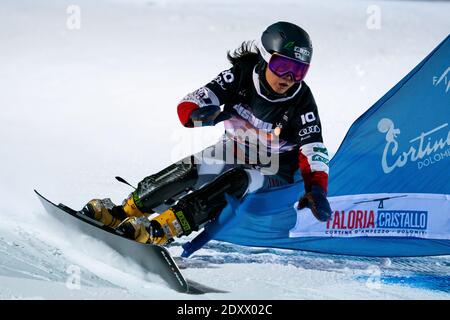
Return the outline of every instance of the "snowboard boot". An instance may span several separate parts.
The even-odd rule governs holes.
[[[124,211],[122,206],[117,206],[108,198],[104,199],[94,199],[88,202],[84,208],[80,212],[90,218],[100,222],[109,227],[115,228],[127,217]]]
[[[178,215],[177,217],[171,208],[151,220],[145,217],[130,217],[124,220],[117,228],[119,231],[123,232],[124,236],[133,240],[143,243],[151,243],[157,245],[164,245],[173,241],[175,237],[179,237],[188,233],[181,227]]]
[[[135,197],[137,197],[135,193],[132,193],[128,198],[123,201],[122,207],[126,217],[141,217],[150,215],[153,211],[150,209],[146,211],[150,211],[150,213],[145,213],[139,209],[137,205],[135,204],[140,200]]]

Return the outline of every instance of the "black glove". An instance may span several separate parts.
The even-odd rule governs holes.
[[[302,196],[299,200],[298,209],[309,208],[312,212],[315,217],[320,221],[325,222],[331,217],[332,211],[329,203],[326,197],[326,193],[321,187],[317,185],[313,185],[311,191]]]
[[[212,106],[206,106],[192,111],[189,119],[195,126],[199,126],[199,122],[201,126],[213,126],[218,123],[227,119],[231,117],[228,113],[221,112],[220,107],[211,105]]]

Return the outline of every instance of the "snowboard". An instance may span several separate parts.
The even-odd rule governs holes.
[[[193,294],[216,293],[225,293],[225,291],[209,287],[185,278],[174,260],[166,248],[158,245],[148,244],[144,244],[125,238],[120,231],[106,226],[100,222],[90,218],[75,210],[63,204],[55,204],[40,194],[38,191],[34,190],[47,212],[64,224],[68,224],[74,226],[84,233],[102,241],[123,256],[128,257],[149,272],[159,275],[168,285],[171,288],[182,293]]]

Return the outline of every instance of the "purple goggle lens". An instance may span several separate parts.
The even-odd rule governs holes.
[[[278,76],[282,77],[289,73],[293,76],[294,81],[299,82],[303,80],[309,68],[309,64],[287,57],[274,53],[271,57],[268,65],[270,70]]]

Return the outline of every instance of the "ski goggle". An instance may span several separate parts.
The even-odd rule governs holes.
[[[295,82],[299,82],[304,79],[309,68],[309,64],[300,61],[295,59],[291,58],[275,53],[271,57],[268,64],[269,69],[279,77],[283,77],[288,74],[292,74],[291,75]]]

